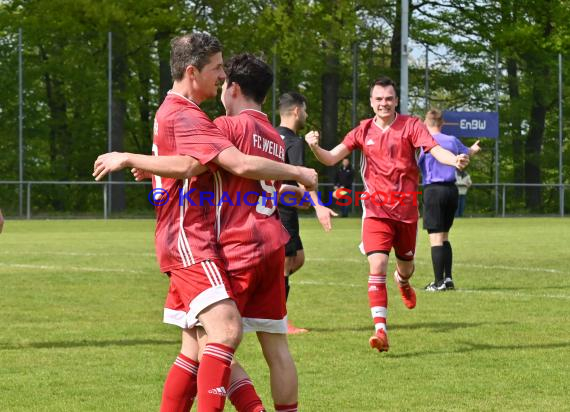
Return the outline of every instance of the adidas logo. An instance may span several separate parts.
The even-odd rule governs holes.
[[[409,256],[414,256],[414,253],[411,251],[409,251],[404,255]]]
[[[225,397],[227,394],[226,389],[223,387],[219,387],[208,390],[209,395],[210,394],[212,394]]]
[[[369,139],[366,143],[366,145],[373,145],[374,143],[373,139]]]
[[[378,291],[378,289],[375,285],[371,285],[368,289],[369,292],[374,291]]]

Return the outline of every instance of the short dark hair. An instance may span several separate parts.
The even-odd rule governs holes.
[[[288,92],[280,96],[279,101],[279,109],[280,113],[284,113],[290,110],[295,107],[301,107],[307,104],[307,101],[305,97],[299,93],[295,92]]]
[[[228,86],[234,83],[239,84],[243,94],[247,97],[253,99],[257,104],[262,104],[273,82],[273,73],[269,65],[259,58],[249,53],[244,53],[234,56],[225,63],[225,70]]]
[[[190,65],[195,66],[198,70],[202,70],[205,65],[208,64],[211,56],[222,51],[222,46],[219,40],[215,37],[207,33],[201,32],[193,32],[195,33],[180,36],[175,38],[171,41],[171,52],[170,61],[171,73],[173,80],[178,81],[183,79],[186,68]]]
[[[396,92],[396,96],[398,96],[398,91],[396,83],[390,78],[385,76],[383,76],[375,80],[370,89],[370,94],[372,94],[372,90],[373,90],[375,86],[379,86],[384,87],[392,86]]]

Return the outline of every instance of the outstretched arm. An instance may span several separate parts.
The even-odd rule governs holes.
[[[305,140],[318,160],[325,165],[330,166],[334,165],[350,154],[350,151],[342,142],[330,151],[324,149],[319,146],[319,141],[320,137],[318,131],[312,131],[305,136]]]
[[[126,168],[132,168],[141,169],[154,175],[171,178],[183,179],[198,175],[207,170],[206,166],[201,165],[197,160],[189,156],[161,156],[143,155],[124,152],[111,152],[99,156],[95,162],[93,175],[98,182],[100,180],[109,173],[117,171]]]
[[[481,151],[481,149],[479,145],[480,141],[481,140],[477,140],[473,145],[469,147],[469,150],[468,155],[471,156]]]
[[[429,153],[439,162],[447,165],[456,167],[457,169],[462,170],[468,166],[469,162],[469,156],[464,154],[456,155],[440,146],[441,145],[437,145],[432,148]]]
[[[311,190],[316,188],[318,181],[318,177],[315,170],[299,166],[295,166],[256,156],[247,155],[242,153],[236,148],[232,146],[219,153],[212,161],[232,174],[242,177],[258,180],[264,179],[269,180],[293,180],[302,184]]]

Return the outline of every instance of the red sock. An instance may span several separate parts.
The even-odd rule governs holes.
[[[249,378],[244,378],[231,384],[227,392],[227,396],[230,400],[238,412],[265,412],[266,410],[263,406],[262,402],[255,390],[252,382]]]
[[[278,405],[276,404],[274,405],[276,412],[297,412],[298,410],[298,403],[293,403],[295,404],[285,405]]]
[[[197,385],[198,363],[182,354],[179,354],[168,374],[164,386],[160,411],[163,412],[188,412],[191,408],[197,392]]]
[[[382,274],[370,274],[368,282],[368,290],[369,304],[376,331],[383,328],[386,332],[386,326],[387,306],[388,300],[386,286],[386,273]]]
[[[221,344],[213,343],[208,343],[204,350],[198,374],[198,412],[207,412],[222,411],[224,408],[231,370],[230,365],[233,358],[234,350],[230,347]]]

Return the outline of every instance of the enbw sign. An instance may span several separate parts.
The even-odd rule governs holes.
[[[442,129],[442,133],[459,137],[472,137],[479,138],[483,137],[496,139],[499,135],[499,120],[497,112],[461,112],[443,111],[444,124]]]

